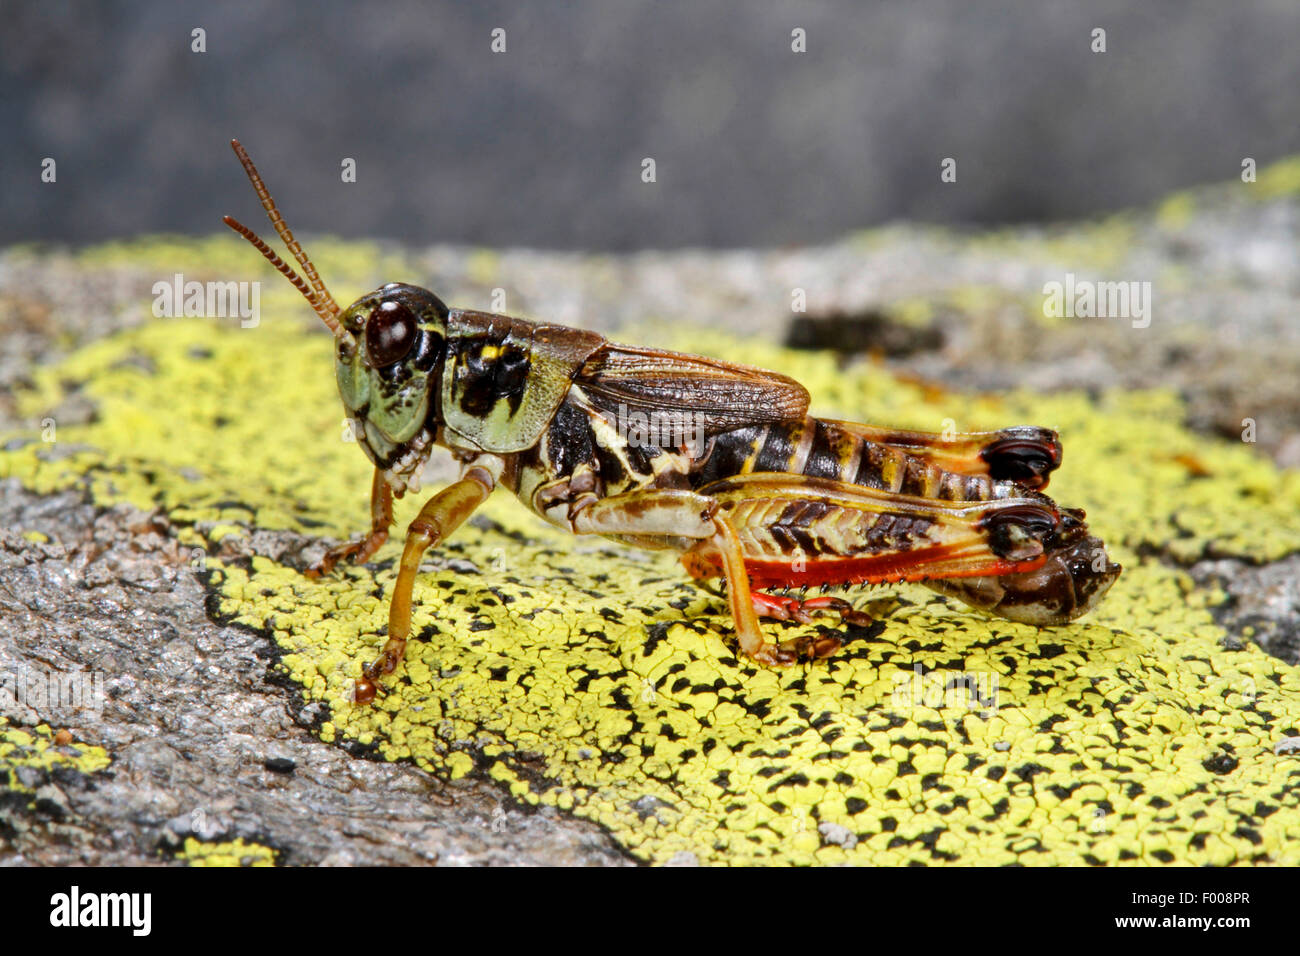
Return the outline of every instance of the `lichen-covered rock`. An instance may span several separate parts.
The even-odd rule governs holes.
[[[770,672],[735,657],[725,603],[691,585],[673,558],[557,534],[501,494],[424,564],[416,592],[415,640],[393,691],[374,708],[350,704],[351,685],[380,642],[398,545],[389,543],[372,565],[312,581],[300,569],[367,521],[368,465],[345,431],[331,373],[331,343],[286,284],[268,277],[257,328],[233,320],[152,318],[148,286],[179,271],[197,279],[266,275],[235,239],[142,241],[75,254],[22,249],[0,253],[0,324],[21,333],[1,364],[0,483],[0,666],[6,674],[87,671],[92,707],[26,697],[4,702],[0,760],[9,850],[37,862],[174,860],[193,863],[548,862],[1193,863],[1300,862],[1300,763],[1288,741],[1300,735],[1300,669],[1251,643],[1245,624],[1273,621],[1269,649],[1293,656],[1285,609],[1248,607],[1270,588],[1269,566],[1300,554],[1300,480],[1259,450],[1285,461],[1300,418],[1298,396],[1269,384],[1263,370],[1299,368],[1297,343],[1282,334],[1299,265],[1274,253],[1297,237],[1288,165],[1254,186],[1223,187],[1100,224],[962,238],[931,230],[889,229],[816,250],[585,257],[438,249],[416,255],[360,244],[310,242],[318,266],[341,301],[391,278],[429,283],[453,303],[484,308],[498,286],[510,311],[777,368],[809,385],[817,413],[933,430],[1035,423],[1059,429],[1067,451],[1051,494],[1081,508],[1127,570],[1098,611],[1070,627],[1043,630],[982,617],[910,586],[861,595],[877,618],[833,660]],[[1063,272],[1157,283],[1151,324],[1044,317],[1041,287]],[[843,350],[856,321],[890,330],[889,362]],[[812,324],[789,331],[792,290],[806,291]],[[1256,420],[1259,442],[1224,437],[1236,415]],[[783,349],[782,337],[839,350]],[[410,497],[399,505],[399,528],[419,507]]]

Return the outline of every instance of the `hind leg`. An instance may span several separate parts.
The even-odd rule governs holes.
[[[803,599],[761,591],[753,591],[752,598],[755,610],[760,616],[778,620],[793,621],[804,624],[812,623],[811,613],[823,611],[839,613],[843,622],[857,626],[868,626],[873,619],[867,614],[856,609],[845,599],[829,596],[821,596]]]
[[[840,615],[842,623],[864,627],[872,622],[870,615],[855,609],[849,601],[837,597],[824,596],[802,599],[755,590],[751,595],[755,611],[760,617],[809,624],[813,623],[812,614],[820,612],[834,612]],[[778,647],[801,658],[813,660],[832,657],[844,644],[843,638],[832,635],[800,636],[780,643]]]
[[[683,554],[682,562],[689,569],[717,568],[727,581],[727,597],[741,654],[770,667],[793,664],[800,655],[796,649],[773,644],[765,640],[752,598],[742,547],[734,527],[718,511],[716,503],[709,497],[682,490],[651,489],[631,492],[589,502],[576,509],[570,517],[571,529],[580,534],[631,535],[642,537],[661,536],[676,539],[695,539],[697,543]]]

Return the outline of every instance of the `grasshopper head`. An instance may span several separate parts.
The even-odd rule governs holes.
[[[354,433],[373,462],[381,468],[390,468],[415,447],[423,448],[433,436],[428,430],[437,426],[439,373],[445,356],[447,308],[434,294],[415,286],[390,283],[358,299],[341,314],[341,325],[348,335],[336,338],[336,377],[342,401],[355,424]]]
[[[446,349],[448,309],[434,294],[414,286],[390,283],[356,301],[342,312],[285,222],[245,149],[234,139],[231,144],[276,231],[302,270],[301,276],[250,229],[229,216],[223,221],[247,240],[298,289],[336,338],[336,377],[343,402],[354,425],[353,433],[375,465],[384,470],[396,494],[417,485],[419,472],[439,425],[438,380]]]

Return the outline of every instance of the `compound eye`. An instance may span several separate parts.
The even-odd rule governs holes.
[[[366,349],[372,365],[376,367],[388,366],[403,359],[411,350],[415,343],[417,335],[417,324],[415,316],[407,306],[395,301],[384,301],[374,308],[367,320],[365,332]]]

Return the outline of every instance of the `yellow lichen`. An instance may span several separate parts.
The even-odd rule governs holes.
[[[56,732],[44,723],[28,730],[13,726],[6,717],[0,716],[0,772],[3,776],[2,786],[6,789],[29,794],[33,791],[22,784],[17,770],[23,767],[33,767],[48,773],[58,768],[66,768],[89,774],[105,769],[112,760],[104,748],[73,740],[61,745],[55,741]]]
[[[1254,189],[1249,194],[1261,200],[1293,195],[1300,193],[1300,157],[1290,157],[1274,163],[1258,171]]]
[[[275,850],[255,843],[246,843],[241,837],[233,841],[219,842],[204,842],[191,837],[185,840],[183,847],[178,856],[192,867],[269,867],[275,865]]]

